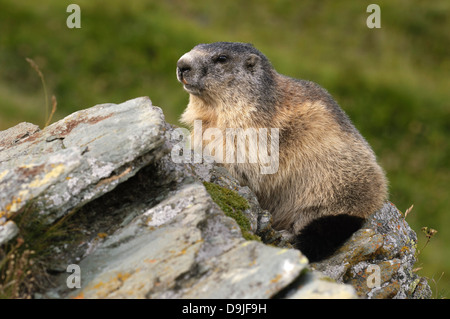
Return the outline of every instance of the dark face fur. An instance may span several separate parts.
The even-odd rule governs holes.
[[[252,97],[253,102],[257,101],[260,94],[267,93],[266,88],[271,87],[272,81],[272,68],[267,58],[250,44],[222,42],[198,45],[180,58],[177,64],[177,78],[183,84],[186,91],[191,94],[211,101],[219,99],[229,101],[239,99],[243,97]],[[267,95],[265,100],[267,103]]]

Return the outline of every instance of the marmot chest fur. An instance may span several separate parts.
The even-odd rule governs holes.
[[[387,183],[384,172],[377,163],[375,155],[369,145],[353,125],[345,113],[325,90],[313,82],[294,79],[277,73],[267,58],[250,44],[218,42],[198,45],[180,58],[177,64],[177,77],[190,95],[189,103],[180,120],[192,127],[195,120],[201,120],[203,131],[213,127],[223,131],[229,128],[278,128],[279,135],[277,140],[279,153],[277,171],[271,174],[261,174],[258,163],[240,163],[224,161],[224,165],[242,184],[247,185],[255,192],[262,208],[272,212],[274,228],[285,230],[298,237],[300,247],[305,240],[304,236],[312,236],[318,232],[329,238],[336,228],[345,229],[345,225],[363,220],[382,206],[387,197]],[[331,224],[324,228],[318,221]],[[351,225],[350,232],[358,228]],[[315,258],[312,251],[308,257]],[[310,248],[303,248],[305,253]]]

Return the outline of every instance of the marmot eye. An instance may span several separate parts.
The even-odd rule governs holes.
[[[227,62],[228,58],[228,56],[224,55],[220,55],[216,58],[216,62],[223,63]]]

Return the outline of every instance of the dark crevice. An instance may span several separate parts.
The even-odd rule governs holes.
[[[320,261],[332,255],[346,240],[350,238],[353,233],[362,227],[365,219],[359,217],[347,215],[338,215],[334,216],[327,216],[316,219],[306,226],[295,239],[294,246],[298,249],[308,258],[310,263]]]

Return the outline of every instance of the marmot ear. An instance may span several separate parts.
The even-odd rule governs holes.
[[[245,64],[248,69],[251,69],[259,62],[260,58],[258,55],[252,53],[251,55],[250,53],[245,62],[247,64]]]

